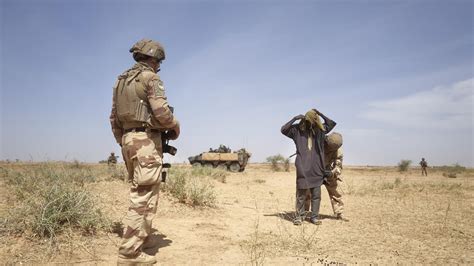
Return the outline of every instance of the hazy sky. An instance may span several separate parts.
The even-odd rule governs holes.
[[[292,117],[315,107],[338,123],[335,130],[344,135],[345,163],[355,165],[394,165],[402,159],[411,159],[416,163],[424,156],[431,165],[459,164],[474,167],[473,127],[474,122],[473,17],[473,1],[205,1],[43,1],[1,0],[1,90],[0,159],[45,160],[74,160],[96,162],[107,157],[110,151],[120,152],[111,132],[108,118],[110,111],[113,85],[117,76],[135,63],[127,50],[138,40],[145,37],[160,41],[165,46],[166,57],[160,73],[169,99],[182,126],[181,138],[173,144],[180,150],[173,161],[184,162],[188,157],[225,143],[234,149],[245,147],[253,153],[252,162],[264,161],[266,157],[279,153],[287,156],[294,153],[294,143],[280,133],[280,127]]]

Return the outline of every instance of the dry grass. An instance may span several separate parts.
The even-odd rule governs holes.
[[[57,235],[67,228],[77,229],[84,234],[94,234],[96,230],[107,227],[107,221],[95,205],[94,198],[84,187],[85,183],[95,182],[96,178],[90,168],[75,162],[71,164],[57,164],[45,163],[29,169],[17,170],[4,169],[2,176],[3,181],[13,193],[8,200],[15,203],[15,208],[8,209],[7,216],[2,219],[2,234],[28,234],[42,238],[48,238],[53,242]]]
[[[6,196],[3,203],[14,208],[8,208],[1,212],[0,227],[0,234],[5,237],[19,237],[27,239],[33,243],[42,243],[41,247],[35,247],[31,250],[37,250],[37,254],[29,252],[25,256],[18,254],[8,258],[10,262],[46,260],[58,253],[69,251],[79,243],[74,235],[89,236],[96,235],[98,231],[107,231],[110,227],[110,223],[97,206],[97,198],[89,192],[85,185],[97,182],[98,178],[91,167],[76,161],[72,163],[44,163],[26,166],[20,164],[10,168],[1,166],[1,182],[5,190],[9,192]]]
[[[461,170],[454,179],[442,176],[447,168],[428,168],[428,177],[421,176],[421,170],[415,167],[399,173],[398,167],[344,167],[344,182],[340,184],[345,204],[345,213],[350,222],[342,222],[331,218],[332,211],[326,190],[322,188],[321,220],[323,225],[316,226],[306,221],[302,226],[294,226],[292,222],[295,196],[295,172],[293,167],[289,172],[274,172],[269,164],[248,165],[245,172],[226,175],[224,184],[217,173],[192,172],[191,167],[173,165],[169,178],[173,182],[182,178],[184,184],[182,190],[186,204],[179,203],[178,196],[169,192],[160,195],[159,206],[154,225],[160,238],[161,245],[156,257],[161,263],[178,265],[192,262],[205,265],[240,264],[280,264],[293,265],[330,264],[474,264],[472,243],[474,239],[472,220],[474,216],[474,169]],[[27,233],[17,236],[4,236],[0,246],[0,258],[1,262],[53,263],[72,263],[77,262],[108,265],[116,262],[117,246],[120,242],[119,236],[98,229],[92,238],[75,233],[76,229],[64,229],[56,235],[57,244],[54,249],[45,250],[43,242],[25,237]],[[95,199],[103,212],[114,221],[120,221],[128,207],[129,185],[116,178],[112,178],[112,172],[104,165],[86,165],[80,164],[65,168],[81,174],[84,178],[82,187]],[[205,183],[211,184],[203,191],[212,191],[215,208],[194,208],[190,189],[194,186],[195,195],[204,195],[199,188]],[[37,165],[11,163],[0,167],[0,173],[3,177],[9,171],[33,168]],[[0,217],[7,217],[9,201],[0,196]],[[15,192],[2,184],[0,188],[0,195],[13,196]]]
[[[215,207],[216,203],[216,196],[214,190],[214,186],[210,181],[210,179],[217,180],[222,183],[225,183],[228,172],[222,169],[205,167],[172,167],[169,172],[166,184],[162,186],[162,190],[169,193],[179,200],[179,202],[188,204],[192,206],[200,206]]]

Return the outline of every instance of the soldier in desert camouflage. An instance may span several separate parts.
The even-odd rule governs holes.
[[[426,168],[428,167],[427,160],[426,162],[425,158],[422,158],[422,159],[419,164],[420,164],[422,171],[422,177],[423,175],[427,176],[427,172]]]
[[[160,43],[147,39],[143,39],[135,44],[130,50],[137,63],[118,77],[113,89],[113,101],[110,119],[112,130],[117,143],[122,147],[122,152],[128,173],[128,178],[131,183],[130,192],[130,205],[127,213],[123,221],[124,225],[123,241],[119,249],[118,263],[156,263],[155,257],[144,253],[143,250],[157,245],[153,238],[149,237],[151,233],[152,223],[157,207],[160,179],[162,168],[162,134],[166,134],[169,139],[177,139],[180,133],[180,126],[169,107],[162,82],[157,74],[160,69],[160,64],[165,58],[164,50]]]
[[[325,159],[326,169],[330,170],[331,174],[327,178],[327,179],[324,183],[329,195],[334,214],[337,219],[344,219],[343,214],[343,210],[344,204],[342,200],[342,195],[338,189],[338,181],[342,181],[342,164],[343,160],[342,139],[342,135],[336,132],[333,132],[327,136],[325,143]]]
[[[117,157],[116,157],[114,152],[111,152],[110,156],[108,157],[107,164],[110,166],[114,166],[117,162]]]

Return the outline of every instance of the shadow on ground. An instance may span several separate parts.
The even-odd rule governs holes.
[[[293,222],[293,221],[296,216],[296,215],[295,211],[284,211],[286,212],[281,212],[270,214],[264,214],[264,216],[271,216],[278,217],[281,219],[291,222]],[[319,214],[318,218],[321,220],[327,219],[336,220],[338,219],[335,217],[336,216],[324,214]],[[309,219],[310,215],[309,211],[308,213],[306,213],[305,219]]]
[[[149,235],[150,241],[157,243],[157,245],[151,248],[144,249],[143,251],[149,255],[154,255],[162,248],[168,246],[172,243],[172,240],[169,239],[168,240],[166,235],[158,233],[154,228],[152,234]]]

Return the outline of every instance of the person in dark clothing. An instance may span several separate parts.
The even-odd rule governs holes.
[[[307,189],[311,194],[311,214],[310,221],[315,224],[321,223],[318,219],[321,195],[321,186],[325,178],[324,145],[325,135],[331,131],[335,127],[336,123],[315,109],[311,109],[304,115],[298,115],[282,126],[281,130],[282,134],[292,139],[296,146],[296,158],[295,162],[296,170],[296,216],[294,222],[295,225],[301,225],[305,211],[304,206]],[[298,124],[294,124],[297,120],[301,120]],[[321,123],[320,117],[325,121]]]
[[[427,160],[426,162],[425,158],[422,158],[422,159],[419,164],[420,164],[422,171],[422,177],[423,175],[427,176],[427,172],[426,168],[428,167]]]

